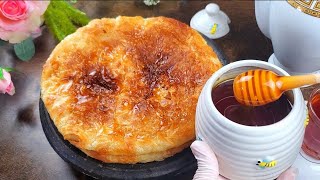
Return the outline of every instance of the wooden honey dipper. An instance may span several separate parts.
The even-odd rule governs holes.
[[[273,72],[268,70],[257,69],[255,70],[250,70],[239,75],[234,79],[233,88],[234,95],[237,101],[242,104],[250,106],[260,106],[274,101],[280,98],[283,92],[288,90],[306,85],[310,85],[320,83],[320,74],[313,74],[293,76],[279,76]]]

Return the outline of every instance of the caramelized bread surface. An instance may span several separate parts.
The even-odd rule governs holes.
[[[46,107],[55,125],[64,138],[88,155],[105,162],[120,163],[132,163],[158,161],[171,156],[189,146],[191,142],[195,137],[195,115],[197,100],[204,83],[221,65],[216,55],[199,33],[179,21],[163,17],[146,18],[138,17],[120,17],[114,18],[106,18],[93,20],[86,26],[78,29],[74,34],[70,35],[57,45],[44,66],[41,81],[41,94]]]

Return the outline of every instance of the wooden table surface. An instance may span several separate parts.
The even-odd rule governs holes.
[[[36,54],[32,60],[28,62],[19,61],[13,54],[13,50],[11,46],[5,46],[0,48],[0,66],[13,67],[19,71],[12,73],[13,79],[16,89],[16,93],[14,96],[4,95],[0,95],[0,179],[62,179],[66,180],[73,179],[86,179],[90,178],[75,171],[56,154],[49,144],[42,130],[39,115],[39,97],[40,89],[39,82],[43,64],[46,60],[57,43],[47,29],[44,29],[43,35],[35,40],[36,50]],[[90,18],[114,17],[121,15],[134,16],[139,15],[144,17],[157,16],[165,16],[174,18],[189,24],[191,17],[198,11],[204,8],[208,3],[213,2],[217,3],[224,12],[229,15],[231,22],[230,26],[231,30],[229,34],[222,38],[215,40],[225,54],[228,60],[231,62],[243,59],[254,59],[267,60],[272,53],[272,48],[270,40],[265,37],[260,31],[255,20],[254,1],[189,1],[185,0],[175,1],[168,1],[162,0],[159,5],[152,7],[145,6],[141,1],[137,0],[135,1],[79,1],[74,5],[88,14]]]

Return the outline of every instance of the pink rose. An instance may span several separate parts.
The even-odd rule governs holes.
[[[5,1],[0,3],[1,4],[1,8],[0,10],[5,17],[11,20],[16,20],[25,19],[25,18],[27,14],[27,9],[26,5],[24,1]]]
[[[15,92],[15,88],[12,81],[11,80],[11,76],[8,72],[3,69],[0,69],[1,70],[3,71],[3,75],[4,79],[0,79],[0,93],[4,93],[2,94],[8,93],[9,95],[13,95]]]
[[[7,41],[11,43],[19,43],[29,37],[36,32],[39,32],[39,28],[43,21],[41,17],[44,13],[48,6],[51,1],[36,1],[14,0],[0,0],[0,39]]]

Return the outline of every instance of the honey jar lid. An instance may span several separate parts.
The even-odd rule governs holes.
[[[230,30],[229,26],[230,20],[228,16],[222,11],[220,9],[218,5],[214,3],[210,3],[204,8],[206,9],[201,10],[195,14],[192,18],[190,22],[190,26],[194,29],[200,32],[206,36],[211,39],[216,39],[226,35]]]

